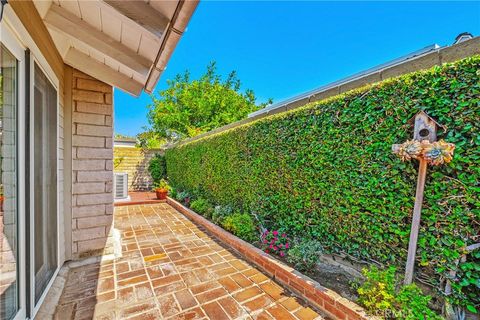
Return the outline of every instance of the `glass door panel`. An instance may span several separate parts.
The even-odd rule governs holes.
[[[34,257],[33,262],[35,285],[35,303],[38,302],[55,272],[58,266],[57,255],[58,242],[57,227],[57,91],[39,67],[35,63],[34,74],[34,82],[33,131],[33,194],[34,203],[33,218],[34,237],[33,242]]]
[[[16,314],[19,308],[19,288],[18,278],[19,274],[18,253],[18,229],[17,194],[17,123],[16,119],[17,109],[18,63],[14,56],[0,44],[0,319],[12,319]]]

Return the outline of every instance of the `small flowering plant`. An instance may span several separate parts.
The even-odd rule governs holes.
[[[279,255],[283,258],[285,256],[287,251],[290,247],[290,240],[285,233],[278,231],[280,230],[275,230],[271,231],[265,230],[262,235],[262,247],[266,253],[271,253]]]

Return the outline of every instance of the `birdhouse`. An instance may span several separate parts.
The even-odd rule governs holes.
[[[414,140],[421,141],[427,140],[430,142],[435,142],[437,139],[437,127],[440,125],[436,121],[423,111],[419,111],[412,120],[414,120]]]

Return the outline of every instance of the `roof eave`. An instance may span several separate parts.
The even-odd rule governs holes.
[[[145,93],[152,93],[162,74],[166,68],[167,64],[181,37],[185,31],[188,24],[199,2],[199,0],[186,1],[180,0],[173,16],[164,36],[156,58],[147,78],[144,89]]]

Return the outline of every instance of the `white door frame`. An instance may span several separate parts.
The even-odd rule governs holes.
[[[32,320],[41,306],[56,277],[63,262],[61,252],[63,238],[60,215],[60,181],[59,177],[60,163],[60,130],[59,126],[60,120],[60,85],[57,76],[24,26],[11,7],[7,5],[4,9],[2,20],[0,24],[1,36],[0,40],[15,55],[19,62],[19,81],[18,114],[17,118],[19,135],[17,139],[18,157],[18,196],[19,202],[18,206],[19,214],[19,259],[26,262],[26,223],[25,219],[26,213],[25,203],[26,195],[30,195],[30,221],[33,216],[33,172],[34,168],[33,161],[30,161],[30,189],[26,191],[25,180],[26,161],[25,157],[26,139],[25,133],[26,125],[25,77],[26,73],[25,66],[25,50],[30,49],[30,107],[33,111],[34,87],[34,62],[38,65],[57,91],[57,113],[56,117],[57,135],[56,139],[57,165],[57,268],[37,304],[35,306],[35,284],[33,262],[33,242],[34,238],[33,229],[33,223],[30,223],[30,249],[28,253],[30,257],[31,272],[27,276],[25,262],[20,267],[20,310],[14,319],[25,319],[27,312],[26,307],[27,291],[25,283],[28,276],[30,281],[30,290],[29,295],[31,308],[30,313]],[[30,112],[29,126],[33,129],[33,112]],[[33,144],[30,143],[30,155],[33,156]],[[30,142],[32,141],[33,130],[30,130]]]
[[[25,226],[26,224],[25,217],[25,125],[26,121],[25,116],[25,77],[26,72],[25,67],[25,48],[21,44],[7,25],[1,22],[0,27],[0,43],[18,60],[17,104],[16,117],[17,125],[16,140],[17,154],[16,164],[17,182],[17,204],[16,208],[17,212],[17,241],[18,253],[17,262],[18,286],[19,303],[17,315],[13,319],[25,319],[26,315],[26,288],[25,284],[26,276],[26,265]]]
[[[60,218],[59,214],[60,210],[59,195],[58,191],[60,186],[59,179],[59,104],[59,81],[54,74],[49,74],[43,66],[47,62],[43,59],[43,55],[39,60],[34,54],[30,54],[30,118],[29,122],[30,128],[30,180],[29,182],[30,188],[29,192],[30,196],[30,217],[31,221],[30,226],[30,260],[31,264],[30,273],[30,300],[32,308],[31,315],[33,319],[40,308],[58,273],[61,265],[60,256]],[[56,173],[57,193],[56,197],[57,239],[57,265],[54,273],[37,304],[35,304],[35,283],[34,256],[34,246],[35,232],[33,220],[34,206],[34,196],[35,191],[34,184],[34,176],[35,164],[33,160],[34,150],[34,114],[33,109],[35,108],[34,101],[34,93],[35,65],[37,65],[46,77],[49,82],[53,85],[56,91],[56,98],[57,102],[56,109],[56,159]],[[44,60],[44,63],[40,60]]]

